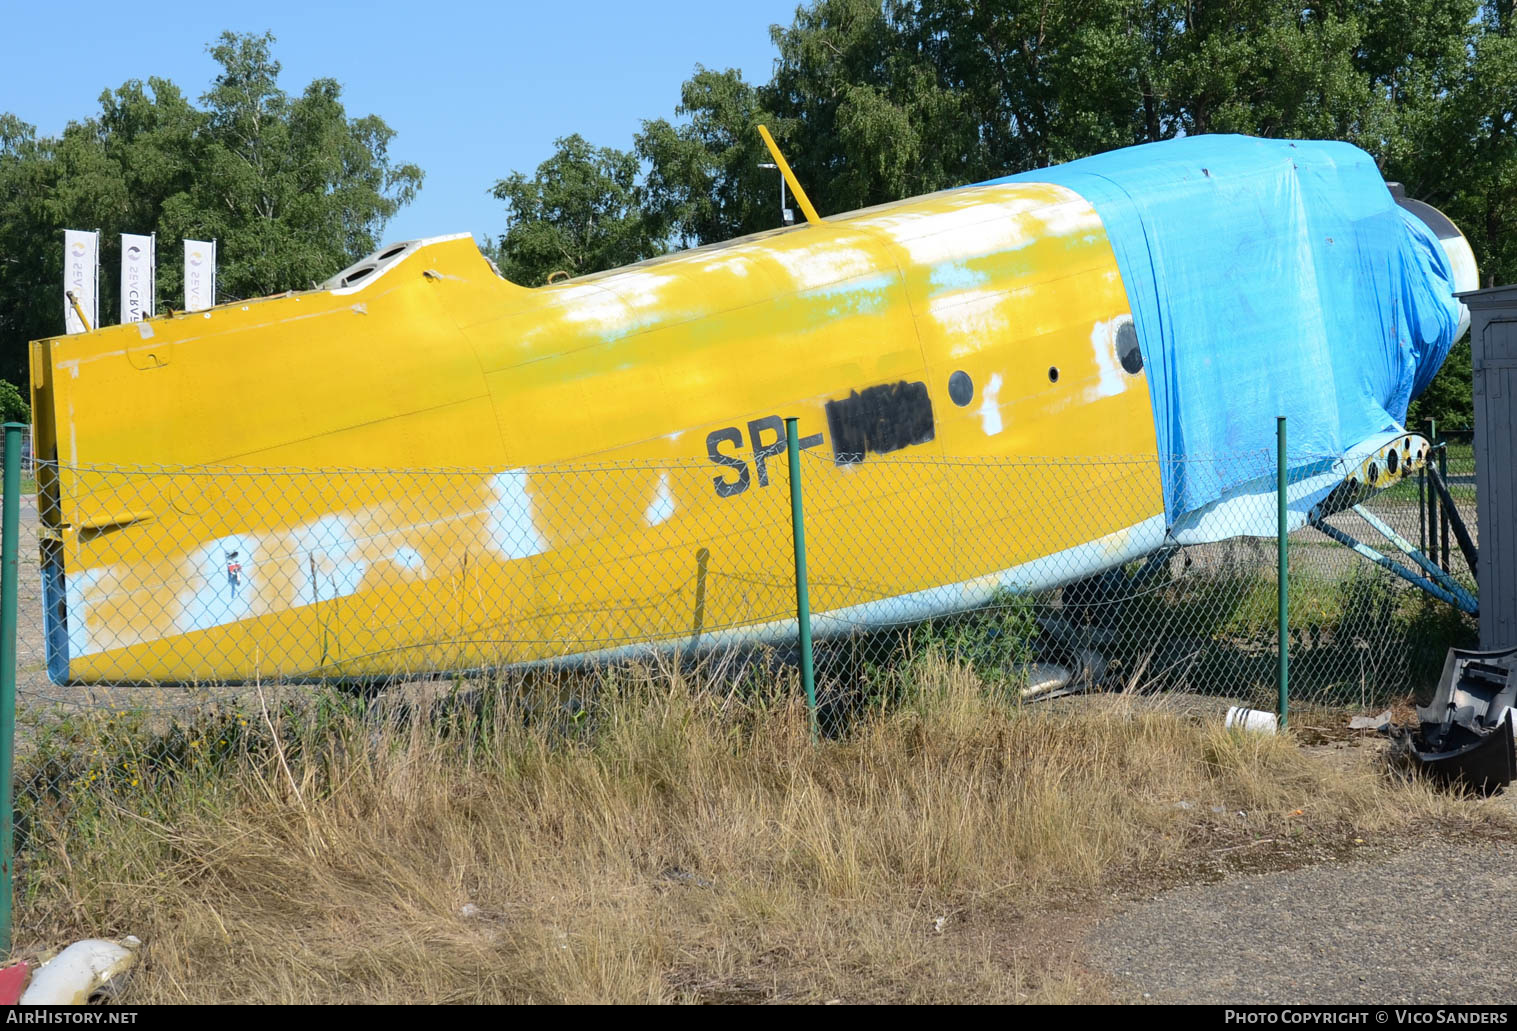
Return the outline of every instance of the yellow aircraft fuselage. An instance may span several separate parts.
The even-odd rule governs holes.
[[[610,654],[627,647],[776,639],[794,625],[783,417],[798,416],[811,540],[812,601],[822,631],[963,609],[1000,587],[1058,584],[1146,553],[1163,540],[1164,522],[1152,410],[1122,280],[1100,219],[1087,201],[1063,187],[1033,183],[963,188],[714,246],[533,290],[496,276],[468,236],[424,241],[381,253],[325,288],[35,342],[32,357],[37,454],[59,464],[41,483],[51,674],[60,681],[202,681],[456,669]]]

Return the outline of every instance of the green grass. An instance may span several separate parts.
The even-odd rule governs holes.
[[[36,494],[36,485],[35,478],[28,474],[22,474],[20,481],[20,492],[23,496]]]
[[[1419,500],[1419,487],[1417,479],[1413,477],[1400,482],[1376,496],[1377,500],[1386,500],[1404,504],[1416,505]],[[1476,484],[1454,483],[1447,484],[1450,495],[1463,513],[1471,511],[1477,500],[1477,488]],[[1433,488],[1428,484],[1423,487],[1423,498],[1427,491]],[[1451,467],[1450,476],[1459,475]]]

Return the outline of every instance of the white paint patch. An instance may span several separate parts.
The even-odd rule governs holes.
[[[662,294],[666,287],[678,281],[679,277],[668,272],[650,271],[631,271],[607,277],[600,285],[616,293],[633,312],[648,308],[663,309]]]
[[[425,562],[419,551],[410,547],[400,547],[391,558],[394,565],[409,572],[424,576],[426,572]]]
[[[998,398],[1003,381],[1000,373],[993,373],[983,393],[983,401],[977,413],[982,423],[982,431],[988,436],[995,436],[1003,431],[1003,423]]]
[[[68,575],[66,579],[66,592],[68,647],[70,656],[81,656],[104,650],[106,646],[93,640],[89,625],[89,610],[94,601],[95,588],[108,570],[103,567]]]
[[[558,296],[564,307],[566,320],[586,327],[608,342],[630,335],[674,316],[663,300],[664,289],[680,278],[668,272],[636,271],[608,277],[595,283],[567,287]]]
[[[1043,207],[1037,213],[1037,218],[1043,223],[1047,236],[1089,238],[1103,232],[1103,227],[1099,217],[1091,205],[1082,198],[1073,197],[1062,203]]]
[[[1093,325],[1090,337],[1094,357],[1098,370],[1098,378],[1096,383],[1086,388],[1083,393],[1084,400],[1092,401],[1122,393],[1126,386],[1116,348],[1117,331],[1122,323],[1131,321],[1130,316],[1120,316],[1110,320],[1098,321]]]
[[[943,261],[988,256],[1020,250],[1034,243],[1038,237],[1037,228],[1024,216],[1009,217],[992,210],[984,220],[969,223],[925,237],[900,241],[913,261],[920,264],[935,264]]]
[[[825,239],[807,246],[797,247],[778,247],[764,256],[784,270],[791,278],[795,287],[804,291],[878,273],[878,259],[868,251],[855,247],[839,247],[833,240]]]
[[[527,473],[523,468],[498,473],[490,483],[496,499],[486,523],[490,547],[502,556],[514,560],[522,559],[546,552],[547,544],[533,523],[532,507],[527,488]]]
[[[193,550],[177,558],[171,578],[177,585],[173,617],[174,633],[188,633],[229,625],[290,608],[352,595],[360,591],[371,561],[388,561],[413,576],[429,576],[425,556],[402,541],[439,524],[483,517],[497,551],[514,558],[545,550],[545,544],[530,526],[524,472],[513,470],[494,479],[496,503],[488,508],[450,513],[441,519],[392,528],[376,524],[377,510],[329,515],[290,530],[237,534],[194,545]],[[128,567],[102,567],[68,575],[65,585],[70,656],[80,657],[163,637],[144,627],[116,629],[116,624],[128,610],[146,613],[156,602],[132,600],[125,608],[119,599],[125,590],[118,579]],[[402,538],[391,546],[377,543]]]
[[[998,197],[978,193],[967,197],[964,204],[946,210],[890,215],[871,220],[907,252],[914,263],[930,265],[1017,250],[1030,245],[1046,231],[1044,225],[1033,216],[1048,204],[1044,196],[1028,196],[1016,188]]]
[[[256,589],[254,585],[256,544],[251,537],[236,535],[217,539],[203,545],[186,557],[184,569],[186,588],[179,596],[179,613],[175,624],[181,632],[203,630],[239,621],[252,614]],[[235,585],[227,568],[232,560],[242,568]],[[238,554],[234,561],[227,557],[233,552]]]
[[[936,264],[931,269],[929,280],[933,294],[981,287],[989,281],[988,273],[973,269],[964,261],[948,261]]]
[[[328,515],[292,532],[293,550],[302,564],[294,579],[294,605],[307,605],[356,593],[368,564],[359,554],[357,541],[347,518],[337,515]]]
[[[619,326],[626,318],[626,306],[619,296],[598,284],[581,284],[562,288],[556,299],[564,310],[564,316],[567,321],[588,325],[597,329],[604,329]]]
[[[804,291],[799,295],[803,299],[815,299],[832,302],[826,313],[830,317],[839,317],[847,315],[871,314],[884,308],[887,292],[894,282],[894,276],[882,273],[844,282],[840,282]]]
[[[676,506],[670,486],[668,472],[661,472],[659,479],[658,486],[654,499],[644,512],[644,519],[650,527],[658,526],[669,520],[674,514]]]
[[[730,255],[725,257],[710,259],[704,263],[704,269],[713,272],[726,272],[743,279],[750,272],[750,260],[740,255]]]
[[[947,337],[952,338],[949,344],[951,355],[956,358],[967,356],[1004,338],[1010,329],[1003,306],[1008,296],[1005,292],[988,288],[982,288],[941,295],[929,301],[928,313]]]
[[[531,327],[525,330],[514,342],[516,347],[520,350],[531,350],[536,346],[538,339],[550,335],[555,324],[547,320],[539,320]]]
[[[129,352],[121,350],[98,352],[87,357],[62,360],[57,363],[57,368],[67,369],[71,372],[72,378],[77,379],[79,374],[79,368],[84,365],[104,360],[111,360],[125,356]],[[146,326],[147,322],[137,322],[137,326]]]

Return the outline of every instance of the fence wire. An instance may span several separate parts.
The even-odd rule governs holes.
[[[523,719],[551,718],[573,733],[625,667],[658,677],[677,669],[725,692],[798,692],[796,590],[788,464],[777,447],[747,463],[643,462],[509,470],[360,470],[157,468],[38,465],[22,499],[16,807],[19,884],[62,875],[93,805],[152,816],[153,783],[278,743],[280,714],[418,692],[522,704]],[[845,735],[861,713],[903,698],[946,666],[974,671],[987,690],[1015,700],[1103,690],[1274,709],[1278,650],[1275,454],[1188,458],[1175,475],[1226,473],[1237,496],[1176,523],[1166,519],[1156,457],[968,459],[871,456],[852,462],[801,452],[819,719],[826,734]],[[1447,647],[1474,642],[1474,619],[1352,551],[1332,535],[1348,534],[1394,556],[1374,524],[1394,530],[1472,594],[1474,581],[1458,547],[1442,548],[1442,513],[1429,507],[1427,480],[1415,476],[1309,526],[1299,510],[1288,543],[1292,704],[1300,709],[1372,709],[1431,690]],[[1473,468],[1456,442],[1445,460],[1458,509],[1475,535]],[[1304,490],[1332,463],[1292,457],[1292,490]]]
[[[725,678],[784,675],[797,660],[789,475],[782,452],[747,466],[654,462],[506,470],[343,470],[38,466],[39,493],[25,497],[18,683],[21,710],[55,707],[177,712],[247,694],[250,687],[327,685],[370,693],[390,683],[437,676],[481,679],[548,669],[588,672],[627,660],[696,664]],[[887,682],[927,660],[966,663],[994,687],[1026,697],[1085,689],[1201,693],[1272,708],[1277,650],[1274,454],[1186,460],[1222,464],[1249,489],[1184,524],[1167,525],[1155,457],[978,459],[871,457],[854,463],[801,453],[819,693],[828,720],[842,720]],[[1360,556],[1316,526],[1298,525],[1290,534],[1290,624],[1293,699],[1305,705],[1367,706],[1430,689],[1448,645],[1470,641],[1472,619]],[[1424,480],[1411,477],[1324,522],[1409,564],[1376,533],[1377,521],[1409,540],[1473,592],[1473,580],[1457,546],[1444,552]],[[1459,511],[1474,527],[1473,472],[1449,474]],[[1325,464],[1293,459],[1298,482]]]

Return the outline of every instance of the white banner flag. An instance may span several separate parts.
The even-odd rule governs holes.
[[[98,232],[64,230],[65,332],[72,334],[98,328]],[[89,327],[81,323],[78,312],[82,310]]]
[[[143,320],[155,314],[155,235],[121,234],[120,322],[124,324]]]
[[[216,241],[197,241],[185,239],[184,244],[184,261],[185,311],[197,311],[207,309],[215,305],[216,253]]]

